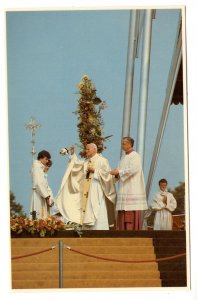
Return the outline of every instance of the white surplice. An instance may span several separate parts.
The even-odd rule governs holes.
[[[45,166],[38,160],[35,160],[33,163],[32,173],[33,187],[31,202],[30,208],[30,212],[35,211],[36,211],[36,218],[47,218],[48,216],[47,204],[45,198],[49,196],[52,192],[48,184],[44,171]]]
[[[95,154],[91,159],[91,163],[93,163],[95,170],[92,177],[90,185],[83,223],[84,229],[103,230],[109,230],[108,208],[110,207],[113,215],[114,206],[116,199],[116,194],[115,187],[112,176],[109,174],[110,168],[108,160],[99,154]],[[60,212],[67,221],[81,224],[82,216],[81,212],[82,208],[83,185],[89,161],[87,158],[85,161],[78,160],[75,154],[72,155],[67,169],[63,178],[60,190],[56,198],[56,204]]]
[[[119,174],[119,186],[117,198],[116,210],[119,211],[123,210],[128,211],[132,211],[145,210],[148,208],[146,199],[146,195],[144,179],[143,171],[142,169],[140,156],[135,150],[130,153],[123,156],[118,166]]]
[[[172,193],[166,191],[162,191],[160,190],[159,192],[155,194],[153,200],[151,204],[151,208],[156,211],[154,221],[154,230],[172,230],[172,212],[176,209],[177,205],[176,199],[174,197]],[[167,198],[167,203],[166,206],[163,202],[163,199],[165,195]]]

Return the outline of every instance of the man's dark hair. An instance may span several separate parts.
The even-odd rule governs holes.
[[[51,156],[49,152],[45,150],[43,150],[39,152],[37,158],[39,160],[45,157],[47,157],[49,160],[51,157]]]
[[[130,143],[133,148],[134,145],[134,139],[130,137],[123,137],[123,139],[125,139]]]
[[[159,186],[161,183],[165,183],[168,184],[167,180],[165,178],[161,178],[163,179],[160,179],[158,183],[159,183]]]

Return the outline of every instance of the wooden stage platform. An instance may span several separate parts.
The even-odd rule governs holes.
[[[70,230],[59,232],[53,237],[43,237],[45,238],[22,236],[12,236],[11,241],[12,271],[12,289],[38,289],[59,288],[59,248],[58,244],[61,239],[64,246],[63,255],[63,288],[119,288],[180,287],[187,287],[187,278],[186,249],[186,235],[185,231],[120,231],[113,230],[105,231],[83,231],[82,237],[78,236],[77,232]],[[54,246],[54,250],[49,248]]]

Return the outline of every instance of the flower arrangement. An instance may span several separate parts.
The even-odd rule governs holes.
[[[104,137],[103,124],[104,126],[103,120],[101,116],[101,111],[107,108],[106,103],[99,98],[96,93],[96,89],[95,85],[87,75],[84,75],[81,80],[83,80],[77,85],[79,95],[78,104],[78,108],[75,114],[77,114],[79,122],[77,126],[78,127],[79,137],[81,144],[80,146],[82,150],[79,153],[81,157],[86,157],[85,147],[89,143],[95,143],[98,149],[98,153],[102,153],[102,151],[107,148],[104,146],[104,142],[112,135]]]
[[[33,220],[25,218],[20,216],[18,217],[12,216],[10,219],[10,226],[11,232],[15,232],[16,234],[20,234],[23,232],[29,233],[33,235],[36,233],[39,233],[40,237],[44,237],[47,235],[52,236],[54,235],[56,231],[63,231],[72,229],[76,231],[80,237],[82,233],[80,225],[75,223],[68,223],[66,224],[61,220],[56,217],[52,216],[45,219],[37,219]]]

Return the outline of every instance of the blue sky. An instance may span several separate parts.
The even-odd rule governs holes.
[[[8,78],[8,111],[9,131],[10,187],[16,197],[16,201],[22,204],[26,212],[28,212],[31,193],[31,142],[31,133],[23,127],[33,116],[42,127],[36,132],[36,153],[45,148],[51,153],[53,162],[49,175],[49,182],[55,196],[57,194],[68,160],[59,156],[59,149],[65,146],[69,146],[78,141],[77,124],[77,118],[72,112],[76,111],[78,98],[76,85],[80,82],[82,76],[87,73],[96,86],[98,96],[107,103],[108,107],[103,113],[105,135],[114,135],[106,144],[107,150],[102,154],[109,159],[112,168],[116,167],[120,157],[120,143],[121,137],[127,51],[129,20],[129,10],[119,10],[89,11],[54,11],[8,12],[6,21],[7,25],[7,56]],[[167,81],[174,45],[177,27],[179,10],[173,9],[169,10],[157,10],[156,18],[153,22],[149,91],[145,152],[144,173],[146,182],[154,145],[166,91]],[[171,107],[156,171],[153,182],[150,198],[157,189],[157,182],[162,177],[166,177],[171,188],[177,187],[180,181],[184,181],[184,173],[183,106],[171,106]],[[140,64],[142,60],[136,59],[131,125],[131,135],[136,141],[137,135],[137,125],[139,94]]]

